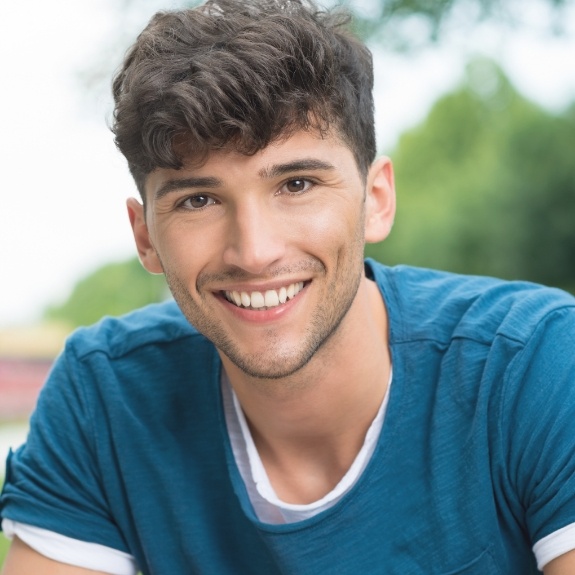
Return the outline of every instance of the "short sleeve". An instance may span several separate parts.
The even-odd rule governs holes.
[[[29,435],[25,444],[8,457],[5,483],[0,499],[0,512],[2,517],[52,531],[68,537],[109,547],[125,552],[129,551],[111,516],[101,477],[102,470],[97,453],[97,432],[88,395],[92,377],[83,371],[72,341],[67,344],[65,352],[57,359],[45,385],[40,394],[37,406],[31,418]]]
[[[525,525],[532,544],[570,524],[575,523],[575,307],[565,307],[549,314],[539,323],[528,342],[507,368],[500,414],[500,439],[503,446],[504,478],[508,499],[518,522]]]

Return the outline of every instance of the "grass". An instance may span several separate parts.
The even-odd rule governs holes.
[[[5,536],[1,535],[0,536],[0,571],[1,569],[3,564],[10,544],[10,542]]]

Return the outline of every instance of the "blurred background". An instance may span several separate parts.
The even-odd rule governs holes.
[[[390,155],[395,162],[399,211],[391,237],[385,243],[367,247],[367,254],[389,264],[403,263],[545,283],[575,292],[575,8],[573,0],[349,0],[345,4],[355,16],[354,26],[374,53],[377,137],[380,152]],[[0,460],[24,439],[28,418],[45,375],[71,329],[169,296],[161,277],[147,275],[136,260],[124,204],[136,192],[122,157],[115,149],[109,127],[111,112],[110,79],[128,46],[156,10],[186,5],[185,1],[165,3],[158,0],[31,0],[4,3],[0,23],[1,107],[0,174]]]

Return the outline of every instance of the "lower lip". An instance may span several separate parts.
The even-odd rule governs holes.
[[[308,284],[305,285],[296,296],[285,303],[269,309],[261,310],[255,310],[236,306],[227,300],[222,294],[218,298],[226,308],[230,310],[235,316],[245,321],[256,323],[267,323],[278,319],[291,311],[296,306],[306,290]]]

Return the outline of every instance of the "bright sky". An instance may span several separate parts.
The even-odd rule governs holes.
[[[126,197],[136,194],[122,157],[116,152],[107,124],[110,113],[110,100],[106,95],[90,96],[78,74],[94,68],[99,61],[111,61],[113,70],[130,38],[118,43],[121,27],[114,5],[121,0],[29,0],[25,2],[5,1],[0,22],[0,55],[2,136],[0,140],[0,327],[33,322],[48,304],[64,300],[78,279],[106,262],[125,259],[135,254],[124,205]],[[445,47],[410,56],[376,53],[377,126],[380,149],[390,149],[401,131],[422,119],[436,97],[458,83],[467,55],[477,52],[498,57],[514,83],[526,96],[555,111],[575,100],[575,9],[565,19],[567,32],[564,38],[551,38],[536,31],[545,27],[546,11],[525,9],[525,19],[531,22],[531,32],[511,32],[481,25],[471,33],[454,31]],[[149,2],[139,3],[145,7],[137,18],[143,24],[153,12]]]

